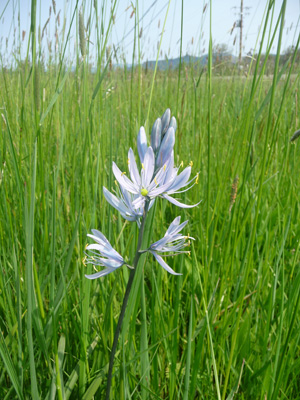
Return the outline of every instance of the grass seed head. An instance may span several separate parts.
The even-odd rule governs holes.
[[[236,199],[238,186],[239,180],[239,176],[237,175],[234,180],[232,186],[230,200],[229,214],[230,213],[232,208],[234,204]]]
[[[53,9],[55,16],[56,14],[56,4],[55,0],[52,0]]]
[[[85,31],[84,24],[84,20],[81,10],[79,13],[79,37],[80,49],[82,57],[85,57],[86,51]]]

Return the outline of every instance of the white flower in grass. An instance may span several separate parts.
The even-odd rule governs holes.
[[[174,275],[183,275],[178,273],[177,273],[171,268],[168,265],[164,260],[163,257],[174,255],[182,253],[189,253],[189,251],[182,250],[191,243],[189,241],[190,239],[194,240],[194,238],[188,236],[184,236],[179,233],[186,225],[189,221],[186,221],[180,224],[180,216],[175,218],[173,222],[170,225],[163,238],[152,244],[151,245],[148,250],[165,270]],[[165,254],[170,253],[172,254]]]
[[[163,184],[165,177],[166,166],[162,167],[154,176],[155,162],[154,151],[149,146],[144,156],[144,161],[142,164],[141,175],[138,170],[133,152],[131,148],[128,153],[128,163],[131,181],[124,173],[123,174],[114,162],[113,164],[113,172],[117,180],[122,187],[129,192],[138,196],[132,203],[135,208],[143,208],[146,198],[154,199],[166,191],[169,186],[169,183]]]
[[[192,205],[188,205],[181,203],[177,200],[170,197],[170,195],[187,191],[191,186],[180,192],[180,189],[190,184],[194,179],[197,183],[197,176],[190,181],[191,167],[189,166],[178,175],[177,176],[178,168],[174,168],[174,160],[172,147],[172,143],[170,143],[169,148],[164,151],[170,154],[166,158],[166,163],[155,173],[155,157],[151,145],[147,150],[144,156],[144,161],[142,165],[141,175],[138,170],[132,149],[129,150],[128,155],[128,163],[130,176],[130,180],[123,171],[123,174],[114,162],[113,165],[113,171],[116,178],[120,185],[127,191],[137,196],[136,197],[131,204],[136,208],[143,208],[146,198],[153,200],[159,196],[165,198],[174,204],[183,208],[188,208],[193,207],[199,204]]]
[[[106,275],[117,270],[119,268],[126,264],[123,258],[111,245],[107,239],[100,231],[93,229],[91,234],[86,235],[93,239],[97,243],[89,244],[86,248],[88,251],[83,261],[85,265],[86,264],[90,263],[96,266],[98,265],[105,267],[105,269],[94,274],[90,275],[84,275],[89,279],[95,279]]]

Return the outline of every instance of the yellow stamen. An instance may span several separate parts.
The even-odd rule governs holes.
[[[121,176],[126,175],[126,172],[122,172]]]
[[[82,262],[84,265],[85,267],[86,265],[86,261],[85,263],[86,259],[86,255],[82,260]]]
[[[143,162],[142,164],[142,169],[145,169]]]
[[[182,160],[179,166],[179,167],[183,167],[184,163],[183,165],[183,161]]]
[[[127,161],[128,165],[129,165],[130,162],[129,157]]]
[[[116,179],[114,182],[117,186],[118,184],[118,183]]]
[[[193,167],[193,161],[190,161],[189,165],[192,167]]]
[[[89,244],[88,243],[85,245],[85,248],[86,250]]]
[[[156,176],[154,179],[155,184],[158,185],[158,183],[156,179]]]
[[[197,172],[195,184],[198,184],[199,179],[199,175]]]
[[[166,164],[164,164],[163,169],[164,167],[164,172],[166,169]]]

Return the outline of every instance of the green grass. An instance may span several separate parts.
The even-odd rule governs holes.
[[[2,65],[0,84],[1,107],[0,168],[0,399],[78,399],[104,398],[110,350],[129,274],[125,267],[113,274],[92,282],[85,279],[84,274],[93,270],[82,263],[88,233],[93,227],[101,230],[122,254],[132,261],[135,251],[138,231],[136,226],[124,221],[104,199],[102,185],[113,189],[112,160],[125,170],[129,146],[136,152],[136,137],[140,126],[146,124],[148,136],[153,122],[169,107],[177,119],[175,154],[187,165],[192,160],[194,173],[199,172],[199,184],[185,194],[182,199],[190,204],[203,200],[197,208],[182,210],[159,199],[152,211],[153,219],[146,229],[146,241],[158,240],[176,215],[189,220],[188,231],[195,239],[190,256],[179,256],[170,260],[171,267],[184,275],[177,277],[169,275],[150,257],[143,256],[136,274],[117,349],[112,386],[112,398],[157,399],[233,399],[299,399],[300,336],[299,201],[299,143],[289,141],[294,131],[299,128],[299,74],[295,74],[294,57],[283,65],[276,59],[271,78],[264,75],[272,42],[268,44],[266,60],[260,63],[260,49],[247,77],[236,71],[229,77],[216,76],[212,63],[204,73],[182,65],[179,71],[146,71],[138,65],[130,70],[111,70],[104,54],[110,30],[103,37],[98,26],[99,63],[95,75],[88,70],[87,58],[82,60],[79,47],[76,71],[71,71],[65,51],[70,27],[66,27],[65,38],[55,62],[44,71],[41,67],[41,55],[37,53],[33,70],[30,64],[21,63],[16,69]],[[263,41],[271,40],[275,29],[282,38],[283,7],[276,27],[265,31]],[[85,13],[101,13],[92,6]],[[74,25],[80,11],[74,8]],[[137,28],[137,52],[140,53]]]

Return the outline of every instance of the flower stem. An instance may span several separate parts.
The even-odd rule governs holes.
[[[122,323],[124,318],[127,305],[129,297],[137,267],[139,259],[141,255],[140,251],[142,243],[145,224],[146,217],[149,207],[150,200],[148,198],[145,204],[141,225],[139,232],[138,241],[135,257],[133,263],[133,269],[131,269],[123,301],[121,311],[119,318],[114,336],[114,339],[110,357],[108,374],[106,390],[106,400],[109,400],[111,386],[112,380],[112,374],[115,354],[117,347],[118,339],[121,331]]]

